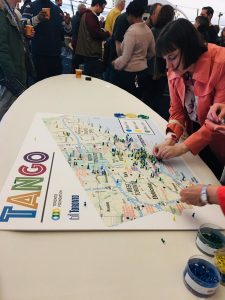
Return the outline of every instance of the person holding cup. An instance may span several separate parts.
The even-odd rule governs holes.
[[[21,31],[20,21],[16,14],[14,10],[18,1],[19,0],[0,0],[0,121],[13,103],[17,98],[27,87],[27,73],[25,61],[26,54],[25,47],[25,43],[23,33],[22,29]]]
[[[25,7],[22,17],[22,22],[24,29],[26,25],[32,25],[35,30],[35,35],[31,42],[32,55],[37,75],[37,81],[53,76],[58,75],[62,73],[61,50],[62,42],[64,38],[63,34],[64,30],[67,25],[64,21],[64,16],[62,11],[59,7],[54,4],[49,0],[37,0],[30,3]]]

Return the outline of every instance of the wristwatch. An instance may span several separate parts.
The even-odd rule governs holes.
[[[209,185],[208,183],[207,185],[203,185],[203,187],[201,189],[200,196],[200,200],[205,204],[210,204],[209,200],[208,202],[207,188]]]

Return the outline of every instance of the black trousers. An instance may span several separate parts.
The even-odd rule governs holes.
[[[199,152],[199,155],[201,158],[207,165],[212,171],[217,178],[219,180],[220,180],[223,170],[224,167],[219,161],[209,146],[206,146],[203,150]],[[196,132],[200,127],[199,123],[193,122],[193,132]]]
[[[137,72],[129,72],[122,70],[123,71],[118,71],[116,75],[115,84],[141,100],[145,89],[148,83],[148,69],[145,69],[145,70]]]
[[[54,76],[62,74],[62,69],[61,56],[46,56],[33,54],[33,60],[35,67],[37,75],[37,81],[43,80],[43,79]]]

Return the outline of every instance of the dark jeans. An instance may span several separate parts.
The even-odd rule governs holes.
[[[162,76],[162,77],[154,81],[151,75],[148,78],[148,84],[144,92],[143,98],[143,102],[153,109],[156,112],[165,119],[168,120],[169,117],[170,99],[168,88],[168,81],[166,76]]]
[[[122,70],[123,71],[118,71],[117,74],[115,82],[116,85],[130,93],[136,97],[140,99],[142,99],[143,94],[146,87],[148,83],[148,69],[145,69],[145,70],[137,72],[129,72]]]
[[[72,58],[72,68],[71,72],[72,74],[75,73],[75,69],[79,69],[81,64],[84,64],[84,58],[83,56],[74,54]]]
[[[46,78],[62,74],[62,66],[60,54],[59,56],[46,56],[33,54],[33,60],[35,67],[37,75],[37,81],[39,81]]]
[[[116,70],[111,66],[113,65],[109,65],[109,67],[108,65],[103,75],[103,79],[108,82],[113,83],[111,84],[117,85],[117,80],[118,72],[120,72]]]
[[[100,78],[102,78],[105,67],[103,61],[99,59],[101,58],[95,57],[83,57],[84,61],[84,73],[85,75]]]
[[[209,146],[206,146],[203,150],[199,152],[199,155],[201,158],[207,165],[212,171],[217,178],[219,180],[220,180],[223,170],[224,167],[219,161]],[[193,122],[193,132],[197,131],[200,127],[196,122]]]

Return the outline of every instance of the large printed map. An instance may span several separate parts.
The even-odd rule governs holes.
[[[64,156],[78,178],[93,204],[102,220],[107,227],[115,226],[124,222],[136,219],[144,216],[162,211],[170,212],[174,215],[181,215],[183,210],[191,207],[179,202],[179,191],[186,186],[197,182],[196,178],[192,175],[184,163],[177,164],[177,168],[171,164],[159,162],[152,153],[152,146],[162,138],[153,124],[148,120],[138,119],[96,118],[73,116],[61,116],[59,117],[43,119],[47,127]]]
[[[158,161],[152,151],[155,144],[164,141],[164,136],[154,119],[144,119],[143,116],[135,117],[131,114],[124,118],[66,115],[43,113],[38,113],[32,123],[6,181],[0,194],[0,229],[13,230],[164,230],[198,229],[201,224],[206,223],[214,216],[213,222],[224,229],[224,216],[218,206],[193,207],[180,202],[179,193],[182,188],[199,182],[185,163],[182,157],[171,159],[167,161]]]

